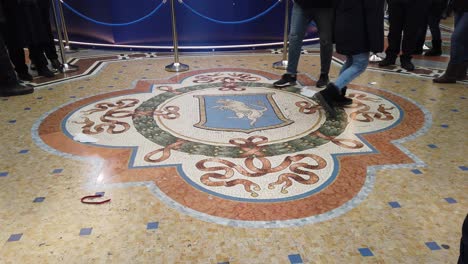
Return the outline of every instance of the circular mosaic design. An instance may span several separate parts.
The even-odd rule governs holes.
[[[315,99],[302,95],[307,88],[300,85],[280,90],[272,88],[271,82],[279,76],[254,70],[220,69],[179,74],[174,80],[158,81],[145,80],[138,83],[135,89],[92,97],[72,104],[52,114],[41,124],[44,128],[59,120],[65,138],[69,140],[80,133],[92,137],[94,142],[80,143],[80,150],[89,146],[85,153],[94,153],[109,161],[106,166],[115,167],[116,174],[101,179],[114,182],[145,181],[154,183],[156,195],[169,205],[193,216],[209,221],[239,225],[245,222],[257,227],[274,220],[275,226],[305,223],[321,217],[333,217],[349,209],[349,203],[359,198],[363,188],[367,190],[366,167],[383,162],[392,163],[403,158],[395,151],[388,155],[375,144],[375,138],[383,138],[385,142],[397,139],[412,131],[423,115],[414,109],[414,105],[395,95],[379,90],[350,86],[347,95],[353,99],[353,104],[344,108],[337,108],[338,116],[330,120]],[[411,116],[403,119],[405,108],[413,111]],[[55,140],[49,143],[60,149]],[[302,78],[302,83],[311,82],[306,78]]]

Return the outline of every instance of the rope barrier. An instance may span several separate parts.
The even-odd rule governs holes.
[[[71,11],[84,19],[97,24],[108,26],[127,26],[129,25],[138,23],[148,18],[154,14],[163,6],[164,2],[162,2],[153,10],[148,14],[143,17],[133,21],[124,23],[111,23],[103,22],[92,19],[76,10],[62,0],[61,1],[64,5],[66,7]]]
[[[223,24],[238,24],[247,23],[259,18],[267,14],[268,13],[278,5],[279,5],[280,1],[277,1],[277,2],[267,9],[261,13],[251,18],[245,19],[246,20],[234,21],[223,21],[211,18],[204,15],[200,13],[190,6],[185,3],[186,2],[180,2],[191,11],[197,15],[203,18],[212,22]]]

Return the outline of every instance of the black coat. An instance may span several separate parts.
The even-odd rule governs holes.
[[[341,54],[346,55],[354,55],[365,52],[381,52],[384,48],[384,0],[336,0],[335,29],[335,35],[336,51]]]
[[[455,12],[468,12],[468,0],[454,0],[453,5],[453,7]]]
[[[37,0],[0,0],[3,7],[4,14],[6,19],[6,41],[11,45],[17,47],[26,47],[32,44],[40,44],[48,41],[48,37],[46,25],[44,23]]]

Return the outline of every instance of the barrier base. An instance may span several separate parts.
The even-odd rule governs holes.
[[[59,68],[60,72],[65,73],[77,71],[79,70],[79,67],[75,65],[71,65],[67,63],[65,63],[65,65],[64,63],[60,69]]]
[[[166,71],[171,72],[182,72],[190,70],[188,65],[176,62],[166,66],[165,69]]]

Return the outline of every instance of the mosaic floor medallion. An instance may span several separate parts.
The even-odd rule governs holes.
[[[371,190],[373,181],[368,174],[369,167],[414,163],[407,153],[391,142],[412,135],[424,126],[424,112],[416,105],[402,97],[376,88],[349,86],[348,95],[355,101],[352,105],[339,109],[336,119],[328,118],[321,106],[313,99],[302,95],[301,91],[314,82],[306,76],[301,76],[300,85],[284,89],[273,89],[271,83],[280,76],[265,72],[243,69],[212,69],[181,74],[167,80],[140,80],[133,89],[98,95],[68,104],[48,114],[42,119],[37,132],[41,141],[61,153],[101,158],[106,162],[99,181],[105,184],[116,183],[151,182],[157,196],[168,205],[190,215],[206,221],[237,226],[264,227],[278,227],[311,223],[335,217],[355,207]],[[76,134],[85,134],[96,139],[97,143],[82,143],[72,140]]]

